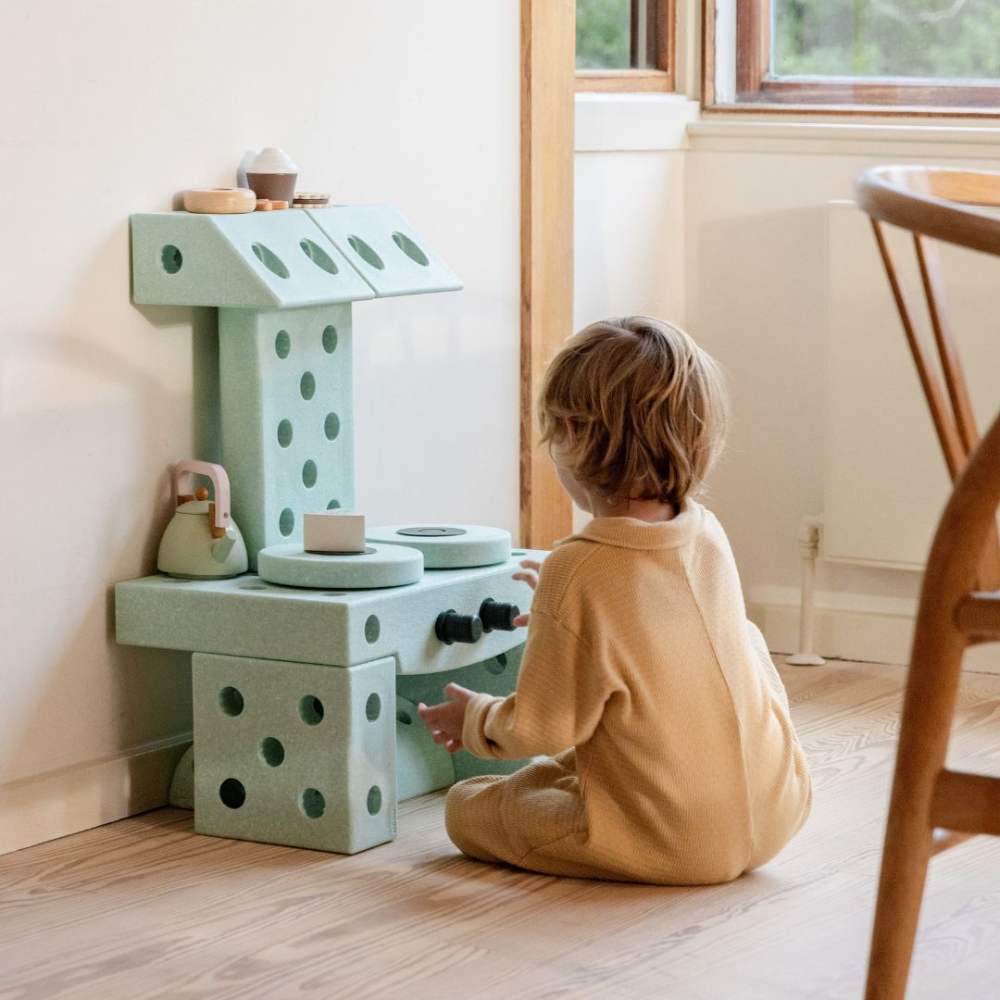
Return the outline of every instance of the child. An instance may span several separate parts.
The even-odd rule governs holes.
[[[716,364],[685,333],[668,324],[641,316],[592,324],[566,343],[547,373],[540,402],[541,427],[564,488],[594,518],[580,533],[560,543],[541,567],[516,692],[503,699],[449,685],[446,704],[419,709],[434,738],[452,752],[463,748],[480,757],[510,759],[551,754],[508,776],[476,776],[450,788],[445,821],[452,841],[469,856],[551,874],[680,885],[727,882],[773,858],[805,822],[812,795],[806,763],[789,718],[787,696],[759,631],[746,618],[737,569],[720,522],[692,498],[720,449],[725,423],[725,392]],[[523,563],[527,572],[516,575],[535,586],[537,564]]]

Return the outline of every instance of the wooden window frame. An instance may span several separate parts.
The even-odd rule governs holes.
[[[851,83],[840,77],[820,78],[770,77],[770,0],[737,0],[735,84],[738,97],[735,103],[717,103],[715,92],[715,12],[717,0],[702,0],[702,108],[709,112],[777,113],[861,115],[934,116],[1000,118],[1000,84],[972,86],[921,81],[910,83],[882,80]],[[992,106],[976,106],[986,100],[993,101]],[[954,103],[966,99],[967,104]]]
[[[655,68],[626,69],[576,69],[576,92],[673,92],[676,86],[675,60],[676,48],[676,0],[658,0],[651,11],[647,25],[647,37],[650,41],[648,56]],[[631,0],[633,21],[637,14],[638,0]],[[636,62],[635,39],[633,34],[632,43],[632,62]]]

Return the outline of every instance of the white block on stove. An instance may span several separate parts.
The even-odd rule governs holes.
[[[307,552],[326,553],[345,553],[364,552],[366,547],[365,515],[336,510],[314,513],[305,513],[303,518],[304,548]]]

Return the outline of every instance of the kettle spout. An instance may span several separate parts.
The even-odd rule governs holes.
[[[211,550],[212,558],[219,563],[224,563],[235,546],[236,540],[236,533],[234,528],[231,526],[226,529],[225,534],[212,544]]]

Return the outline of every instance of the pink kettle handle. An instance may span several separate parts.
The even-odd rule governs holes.
[[[214,487],[214,526],[223,531],[229,526],[231,514],[230,487],[229,477],[224,468],[220,465],[197,460],[181,460],[172,467],[172,483],[175,497],[193,493],[192,476],[201,475],[210,479]]]

